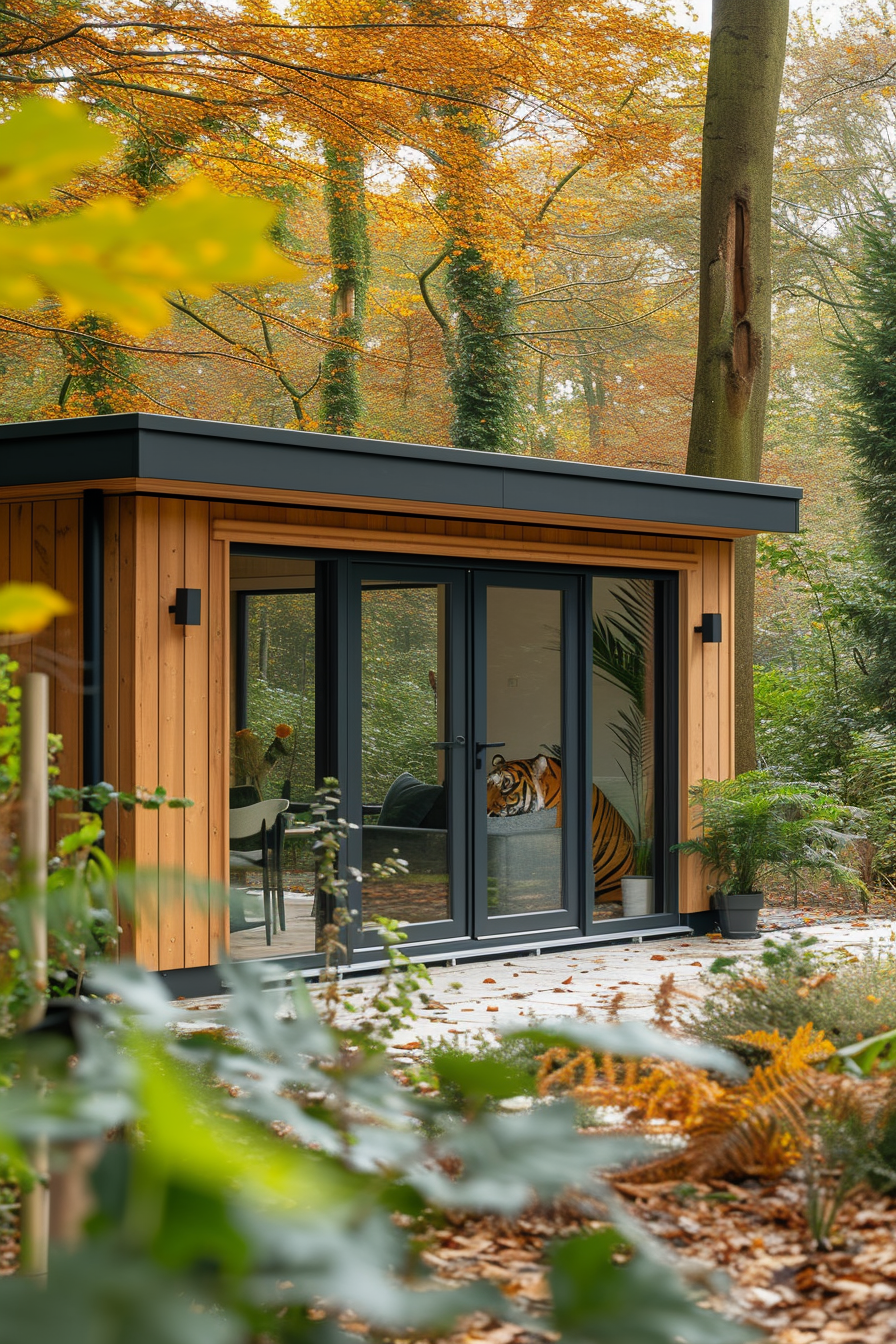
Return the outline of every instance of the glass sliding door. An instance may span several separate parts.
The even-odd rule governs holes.
[[[362,943],[376,946],[378,919],[396,920],[414,940],[449,937],[463,931],[462,909],[465,887],[463,835],[467,747],[464,721],[463,620],[464,576],[421,570],[358,567],[357,601],[358,740],[361,815]],[[396,871],[382,870],[391,861],[400,861]]]
[[[580,746],[575,733],[578,585],[574,579],[542,579],[524,575],[478,574],[475,582],[476,686],[474,761],[474,794],[477,827],[476,932],[481,936],[540,928],[567,927],[580,919],[576,874],[579,868],[575,837],[581,821]]]

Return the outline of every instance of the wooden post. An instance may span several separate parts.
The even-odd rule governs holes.
[[[24,1028],[36,1026],[45,1016],[47,985],[47,919],[46,898],[49,834],[48,764],[49,678],[43,673],[28,673],[22,679],[21,720],[21,777],[19,835],[20,852],[19,877],[22,899],[28,903],[24,952],[36,997],[24,1017]],[[35,1177],[32,1189],[22,1194],[20,1210],[20,1273],[38,1279],[45,1279],[47,1272],[49,1232],[49,1155],[47,1138],[40,1136],[27,1145],[27,1155]],[[34,1069],[30,1080],[37,1086],[40,1080]]]

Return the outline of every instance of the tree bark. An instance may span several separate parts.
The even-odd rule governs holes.
[[[331,333],[334,345],[324,356],[322,371],[321,418],[323,430],[330,433],[350,434],[356,431],[363,409],[359,364],[359,350],[362,338],[370,270],[370,250],[364,182],[364,161],[362,153],[328,146],[324,151],[328,174],[325,188],[329,239],[333,271],[333,291],[331,301]]]
[[[770,367],[771,331],[771,201],[774,145],[787,36],[789,0],[714,0],[703,139],[698,350],[687,464],[689,474],[749,480],[759,480]],[[753,714],[753,609],[755,582],[755,541],[748,539],[735,543],[735,759],[737,773],[756,766]]]

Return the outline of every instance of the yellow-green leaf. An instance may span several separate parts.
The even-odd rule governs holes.
[[[60,102],[52,97],[32,97],[23,100],[11,117],[0,126],[0,204],[25,204],[49,197],[54,188],[66,183],[79,169],[98,163],[116,148],[116,138],[109,130],[90,121],[78,104]]]
[[[171,1059],[158,1043],[134,1029],[131,1034],[129,1054],[140,1070],[141,1131],[146,1141],[144,1155],[166,1178],[178,1177],[217,1192],[233,1190],[259,1205],[284,1211],[301,1212],[333,1208],[350,1201],[364,1185],[360,1179],[324,1156],[276,1137],[248,1118],[224,1112],[215,1105],[216,1095],[197,1085],[183,1065]]]
[[[56,295],[70,321],[91,310],[110,318],[137,337],[169,321],[173,313],[163,298],[166,292],[183,290],[208,296],[218,284],[246,284],[295,279],[295,270],[263,236],[277,214],[275,204],[249,198],[228,196],[198,175],[174,192],[139,209],[121,197],[100,198],[78,212],[28,225],[15,225],[0,229],[0,306],[30,308],[45,291]]]
[[[0,631],[26,634],[37,633],[46,627],[55,617],[67,614],[74,609],[71,603],[59,593],[43,583],[29,583],[10,582],[0,586]]]

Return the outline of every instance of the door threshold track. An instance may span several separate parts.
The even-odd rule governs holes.
[[[694,929],[687,925],[646,928],[634,933],[609,932],[570,939],[562,939],[545,943],[530,942],[504,945],[499,948],[481,946],[430,953],[414,951],[413,947],[402,946],[402,951],[413,963],[435,965],[441,964],[450,965],[469,960],[494,961],[497,957],[521,953],[539,955],[567,951],[607,943],[639,943],[648,938],[669,938],[693,935]],[[385,958],[338,968],[340,978],[352,978],[387,968],[389,963]],[[307,981],[319,978],[320,968],[308,968],[291,972],[302,975]]]

